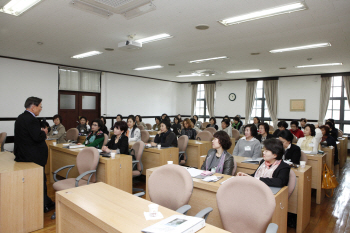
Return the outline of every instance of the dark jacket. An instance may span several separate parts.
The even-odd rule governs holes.
[[[338,150],[336,142],[334,138],[330,135],[328,136],[327,137],[325,141],[327,142],[327,146],[333,146],[335,150],[334,163],[334,165],[337,165],[339,162],[338,154]]]
[[[262,135],[260,134],[256,136],[256,140],[257,138],[261,143],[262,138]],[[266,137],[266,139],[274,138],[273,137],[273,135],[268,133]]]
[[[85,146],[90,147],[94,147],[98,149],[101,149],[103,145],[104,141],[104,133],[100,130],[95,133],[94,133],[91,131],[87,137],[85,142]],[[90,143],[90,138],[93,136],[95,136],[95,140]]]
[[[129,154],[129,146],[128,137],[123,134],[122,134],[119,139],[117,143],[115,143],[116,135],[114,135],[112,136],[110,141],[108,142],[106,146],[110,149],[112,150],[116,150],[118,149],[120,150],[120,154]]]
[[[76,127],[78,130],[80,135],[81,134],[88,134],[89,132],[88,128],[87,130],[87,126],[85,123],[84,125],[80,124]]]
[[[266,178],[260,177],[260,180],[266,184],[267,185],[273,187],[283,187],[288,185],[289,180],[290,166],[282,160],[280,164],[273,173],[272,178]],[[265,160],[261,160],[259,168],[261,165],[261,164],[265,162]],[[253,176],[254,177],[256,171],[250,176]]]
[[[105,134],[107,134],[107,136],[109,136],[109,132],[106,126],[104,125],[99,129]]]
[[[211,126],[213,125],[209,124],[205,127],[207,128],[212,127],[216,129],[217,130],[218,130],[218,126],[217,125]]]
[[[272,134],[273,138],[277,138],[279,133],[280,133],[280,130],[278,129],[276,129],[273,134],[273,136]]]
[[[155,137],[154,142],[162,145],[160,146],[163,147],[169,147],[174,146],[172,147],[177,147],[178,143],[177,142],[177,138],[174,132],[172,132],[169,130],[165,133],[157,134]]]
[[[301,150],[299,146],[292,144],[291,143],[291,147],[288,149],[286,151],[284,158],[284,160],[290,160],[294,163],[292,164],[300,164],[301,152]]]
[[[176,124],[174,123],[171,127],[173,131],[175,134],[176,135],[180,135],[181,131],[181,124],[180,123]]]
[[[185,128],[181,130],[181,135],[187,135],[189,139],[194,139],[195,141],[197,133],[195,129],[187,129]]]
[[[224,154],[225,158],[223,170],[222,174],[231,175],[232,175],[232,173],[234,165],[233,156],[225,150],[224,149]],[[201,168],[201,170],[207,170],[206,167],[206,163],[208,158],[209,165],[210,163],[211,165],[211,161],[216,155],[217,150],[215,149],[210,149],[208,152],[208,154]]]
[[[334,141],[338,141],[338,129],[334,128],[330,131],[330,135],[336,140]]]
[[[46,165],[48,156],[48,148],[45,141],[46,140],[46,136],[45,132],[41,130],[39,120],[35,117],[30,113],[30,112],[26,111],[19,115],[15,123],[15,132],[14,147],[15,161],[20,162],[33,162],[39,165],[44,167]]]

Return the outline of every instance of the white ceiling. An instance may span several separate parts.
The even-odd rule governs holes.
[[[350,72],[350,0],[306,0],[308,10],[262,19],[226,27],[218,23],[217,20],[250,12],[294,2],[294,0],[154,0],[157,10],[127,21],[122,15],[115,14],[108,19],[71,7],[68,0],[43,0],[42,2],[18,17],[0,13],[0,56],[5,56],[122,73],[180,82],[233,79],[343,72]],[[168,33],[174,36],[173,38],[145,44],[141,50],[131,52],[118,50],[117,43],[126,40],[128,34],[136,34],[135,40],[161,33]],[[267,52],[274,49],[312,44],[330,41],[331,47],[273,54]],[[198,77],[176,78],[180,74],[187,74],[200,69],[213,69],[223,74],[209,77]],[[297,69],[293,66],[312,64],[328,63],[343,62],[342,66]],[[214,61],[191,65],[187,61],[227,55],[229,60]],[[100,50],[103,54],[83,59],[72,59],[71,56],[93,50]],[[261,73],[226,74],[226,70],[261,69]],[[152,65],[164,65],[162,69],[134,71],[133,68]],[[209,30],[201,31],[194,28],[199,24],[206,24],[210,26]],[[0,6],[5,5],[9,0],[0,0]],[[113,52],[104,51],[108,47],[115,48]],[[261,55],[251,56],[252,52],[259,52]],[[288,68],[282,71],[280,67]],[[37,42],[44,42],[39,46]]]

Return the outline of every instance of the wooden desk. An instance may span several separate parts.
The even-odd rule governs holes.
[[[316,202],[317,204],[321,204],[325,195],[325,192],[323,188],[322,190],[322,178],[323,164],[326,163],[326,154],[317,154],[315,155],[311,154],[307,154],[308,162],[307,160],[307,165],[311,166],[312,168],[312,175],[311,188],[316,189]]]
[[[149,142],[154,142],[155,136],[157,135],[150,135],[149,140]]]
[[[115,159],[107,158],[100,156],[99,162],[97,170],[97,182],[103,182],[130,193],[132,192],[132,156],[129,155],[117,154]],[[51,166],[50,181],[54,183],[53,176],[53,172],[58,169],[64,166],[76,164],[76,158],[81,149],[70,149],[62,148],[63,144],[59,144],[56,146],[51,145],[49,148],[51,152]],[[79,176],[76,166],[71,169],[69,173],[69,178],[75,178]],[[66,178],[67,169],[59,172],[58,175]]]
[[[110,233],[131,232],[141,232],[141,230],[162,220],[145,221],[144,212],[148,212],[148,206],[151,202],[110,186],[103,183],[97,183],[62,191],[56,192],[56,233],[89,233],[106,232]],[[206,224],[198,233],[211,233],[216,232],[221,233],[228,232],[210,225]],[[163,215],[165,219],[173,215],[179,215],[179,213],[161,206],[159,206],[159,210]]]
[[[146,130],[148,131],[150,135],[155,135],[160,131],[150,130]]]
[[[187,156],[187,160],[185,164],[187,166],[195,167],[200,169],[202,165],[202,164],[200,161],[200,156],[205,155],[207,155],[208,151],[212,148],[212,142],[206,141],[190,140],[189,139],[188,144],[186,151]]]
[[[88,136],[79,136],[78,139],[78,143],[85,144],[86,138]]]
[[[15,155],[9,152],[0,152],[0,232],[7,233],[17,233],[30,232],[44,228],[43,197],[43,167],[40,166],[34,163],[24,162],[14,162]]]
[[[341,152],[339,153],[338,151],[339,160],[340,164],[340,168],[344,167],[344,165],[345,165],[348,153],[348,140],[347,136],[343,136],[341,140],[339,140],[340,142],[341,148]]]
[[[306,165],[306,168],[292,168],[292,169],[296,175],[297,180],[296,181],[296,186],[292,194],[288,200],[288,212],[297,214],[297,228],[296,232],[301,233],[306,228],[310,221],[311,199],[311,188],[312,170],[311,166]],[[237,163],[237,172],[243,172],[249,174],[253,174],[258,167],[258,164],[241,163],[248,158],[239,156],[234,156],[234,159]]]
[[[50,172],[50,151],[48,148],[48,158],[47,162],[45,166],[45,174],[47,174],[47,176]],[[49,145],[51,145],[58,140],[54,139],[51,139],[53,140],[47,140],[45,141],[47,146],[49,147]]]
[[[205,182],[199,179],[193,178],[193,184],[194,186],[192,195],[190,199],[189,204],[192,208],[186,213],[190,216],[193,216],[201,210],[207,207],[212,207],[213,211],[209,215],[206,222],[220,228],[223,228],[216,200],[216,194],[221,182],[232,177],[228,175],[222,175],[225,177],[217,182]],[[276,206],[271,222],[275,223],[279,226],[278,231],[280,233],[287,233],[287,211],[288,199],[288,188],[284,186],[275,196],[276,202]],[[147,185],[149,177],[156,168],[147,170],[146,179],[146,199],[150,201],[148,189],[148,185]],[[221,176],[222,174],[215,174]]]
[[[334,162],[335,152],[335,148],[334,148],[331,146],[327,147],[324,147],[320,149],[325,152],[327,166],[333,171],[334,171]]]

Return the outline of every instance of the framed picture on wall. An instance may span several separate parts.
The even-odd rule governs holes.
[[[290,111],[296,111],[305,112],[305,99],[290,99]]]

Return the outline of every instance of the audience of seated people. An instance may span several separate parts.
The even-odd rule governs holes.
[[[123,121],[117,121],[114,125],[113,129],[114,133],[107,145],[102,147],[102,151],[110,153],[111,151],[116,152],[119,150],[120,155],[121,154],[129,154],[129,144],[128,137],[125,135],[128,129],[127,123]]]
[[[65,138],[65,134],[66,132],[65,127],[61,124],[62,120],[62,117],[59,115],[57,114],[53,116],[53,119],[54,125],[52,125],[51,130],[47,135],[47,138],[54,139],[56,139],[57,143],[64,143],[66,142]]]
[[[317,153],[320,148],[319,142],[320,144],[321,138],[319,137],[315,137],[316,134],[315,127],[313,124],[306,124],[304,132],[305,136],[298,139],[297,145],[304,151],[312,151],[313,153]]]
[[[256,137],[260,142],[262,146],[263,144],[263,142],[267,139],[273,138],[273,134],[272,136],[269,132],[269,125],[266,123],[261,123],[259,124],[258,133],[259,133]]]
[[[79,133],[79,134],[83,135],[87,135],[88,134],[90,130],[90,126],[89,126],[87,118],[83,116],[81,116],[79,121],[80,123],[76,128],[78,129]]]
[[[131,116],[128,116],[127,123],[128,129],[126,135],[129,139],[129,142],[134,142],[141,141],[141,132],[139,128],[137,127],[135,117],[133,115],[129,115]]]
[[[101,149],[103,145],[104,139],[104,134],[101,130],[103,123],[101,119],[96,119],[92,121],[91,126],[91,130],[87,137],[85,142],[85,146],[90,147],[94,147],[98,149]]]
[[[288,130],[282,130],[284,131],[280,131],[278,135],[279,140],[281,141],[285,150],[283,157],[284,160],[288,160],[292,162],[294,164],[300,164],[301,152],[301,150],[299,146],[293,144],[292,142],[294,138],[294,135]]]
[[[304,133],[298,128],[299,126],[299,125],[298,121],[294,120],[290,123],[291,128],[290,130],[292,134],[296,136],[298,138],[304,137]]]
[[[197,133],[195,129],[193,129],[193,124],[191,120],[187,118],[183,120],[183,127],[184,127],[181,131],[181,135],[187,135],[189,139],[194,139],[195,141]]]
[[[249,157],[253,159],[255,159],[261,157],[261,146],[259,141],[255,138],[257,135],[257,129],[255,125],[253,124],[249,124],[244,127],[245,136],[239,139],[234,149],[233,154],[233,155],[245,157]]]
[[[177,138],[174,132],[171,131],[171,122],[167,120],[163,120],[160,125],[160,130],[154,139],[154,142],[151,142],[151,145],[154,146],[161,145],[161,147],[177,147]]]
[[[216,124],[216,118],[215,117],[211,117],[209,121],[210,124],[207,125],[206,128],[211,127],[216,128],[214,129],[218,130],[218,126]]]

